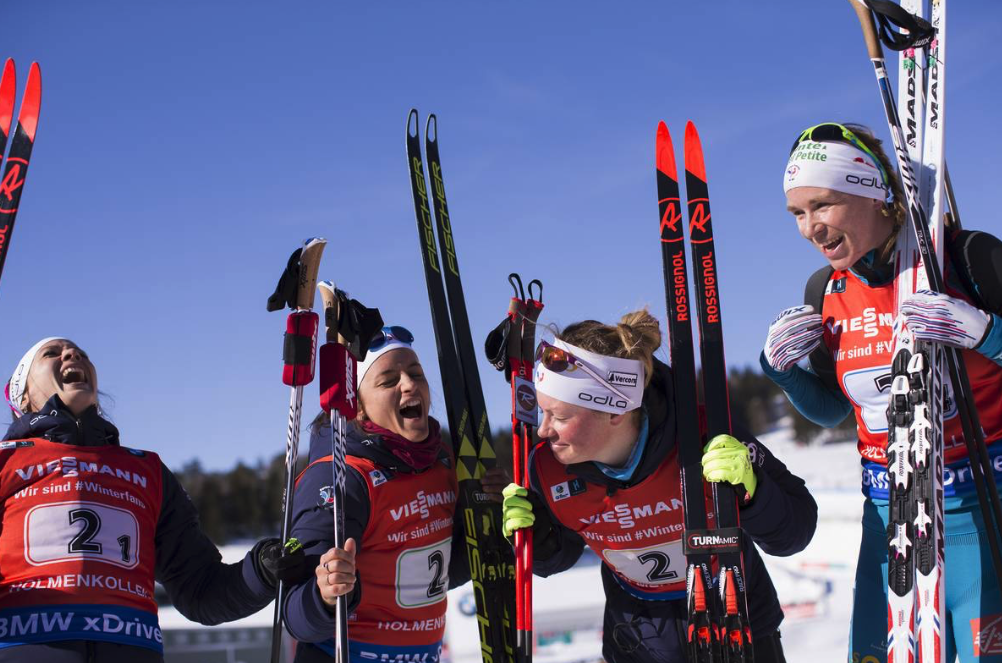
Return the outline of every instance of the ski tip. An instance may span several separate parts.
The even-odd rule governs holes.
[[[15,65],[12,58],[8,58],[4,65],[2,76],[0,79],[0,129],[5,137],[9,134],[13,118],[13,113],[16,94],[16,78]]]
[[[665,174],[673,180],[677,181],[677,173],[676,162],[672,143],[669,131],[665,123],[662,120],[658,125],[657,131],[656,148],[656,166],[657,170]]]
[[[704,182],[706,181],[705,169],[701,144],[699,136],[695,126],[691,120],[686,123],[684,147],[685,168],[687,172],[697,177]]]
[[[30,69],[20,111],[18,122],[32,142],[34,142],[41,102],[41,77],[40,68],[37,62],[33,62]]]
[[[427,144],[433,144],[437,143],[437,116],[433,113],[427,117],[425,131],[425,140]]]
[[[418,129],[419,119],[417,108],[412,108],[408,114],[407,125],[407,132],[409,137],[414,138],[418,137],[419,127]]]

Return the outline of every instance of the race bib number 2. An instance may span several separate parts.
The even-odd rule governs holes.
[[[642,585],[662,585],[685,580],[686,563],[681,540],[642,549],[624,550],[606,549],[603,553],[606,562],[625,578]]]
[[[126,510],[94,502],[62,502],[35,506],[28,511],[25,521],[25,557],[28,563],[37,566],[81,559],[100,561],[124,568],[135,568],[139,563],[139,526],[134,514]]]
[[[398,557],[396,568],[397,605],[404,608],[414,608],[437,603],[445,599],[448,588],[448,571],[451,554],[451,538],[429,546],[406,551]]]

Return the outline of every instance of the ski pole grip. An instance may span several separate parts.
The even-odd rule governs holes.
[[[861,0],[849,0],[856,12],[863,32],[864,39],[870,59],[883,59],[884,55],[872,14],[870,8]]]
[[[356,360],[344,345],[336,343],[325,343],[319,351],[321,406],[328,415],[334,410],[338,411],[349,421],[355,419],[357,415]]]
[[[314,378],[314,363],[319,321],[319,316],[312,311],[299,311],[289,314],[287,320],[287,328],[284,338],[283,359],[284,363],[283,372],[283,383],[289,386],[303,386],[312,382]]]

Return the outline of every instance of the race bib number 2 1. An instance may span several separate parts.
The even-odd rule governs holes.
[[[83,558],[104,562],[124,568],[134,568],[139,564],[139,526],[134,514],[124,509],[93,502],[62,502],[35,506],[29,510],[25,522],[25,557],[28,563],[37,566],[75,560]]]

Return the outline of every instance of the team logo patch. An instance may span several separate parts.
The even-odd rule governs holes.
[[[1002,613],[988,616],[975,618],[970,620],[973,640],[974,657],[996,654],[1002,654]]]
[[[638,383],[639,378],[637,374],[613,371],[609,373],[607,380],[612,384],[632,387],[636,387]]]
[[[569,482],[566,481],[550,487],[552,500],[555,501],[559,501],[570,497]]]
[[[334,486],[325,486],[320,488],[318,501],[318,505],[322,507],[332,506],[334,502]]]
[[[374,487],[382,484],[386,482],[387,478],[383,472],[379,470],[372,470],[369,474],[371,480]]]
[[[20,440],[16,441],[10,441],[0,442],[0,450],[7,450],[34,446],[34,442],[27,440]]]
[[[559,484],[550,487],[552,500],[559,501],[585,492],[587,488],[584,480],[580,478],[575,479],[563,482]]]
[[[829,282],[829,290],[828,294],[841,294],[846,292],[847,282],[846,276]]]

